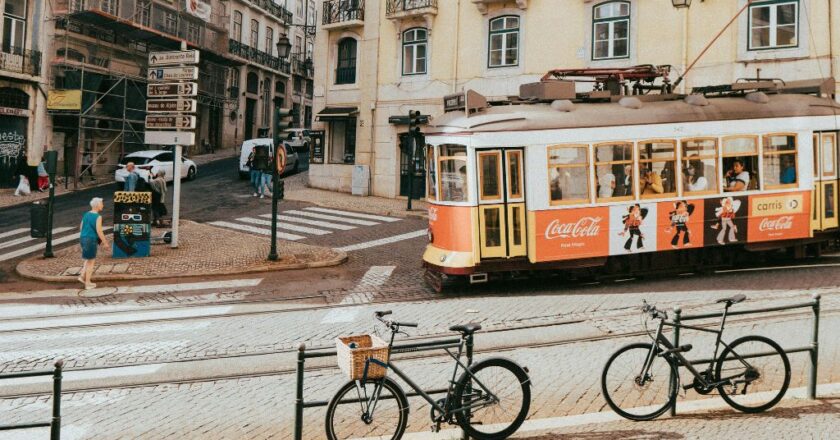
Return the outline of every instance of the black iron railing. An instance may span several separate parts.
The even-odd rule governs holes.
[[[61,436],[61,405],[62,383],[62,375],[64,364],[64,359],[57,359],[54,364],[54,369],[48,370],[40,370],[0,374],[0,380],[44,376],[53,376],[53,391],[52,414],[51,418],[49,422],[34,422],[11,425],[0,425],[0,431],[22,430],[35,428],[50,427],[50,440],[59,440]]]
[[[336,68],[336,84],[354,84],[356,81],[356,67],[346,67],[342,68]]]
[[[297,54],[292,56],[292,64],[294,73],[298,74],[307,78],[312,78],[314,73],[313,65],[312,61],[299,54]]]
[[[437,8],[437,0],[387,0],[386,7],[386,15],[390,15],[401,12],[424,8]]]
[[[364,21],[364,0],[328,0],[323,3],[323,19],[322,24],[325,25],[356,20]]]
[[[28,50],[24,50],[20,48],[12,47],[3,47],[0,53],[0,71],[5,71],[36,76],[40,75],[42,54],[38,51]]]
[[[291,73],[291,67],[289,62],[257,49],[244,44],[233,39],[229,39],[229,50],[232,55],[238,56],[270,68],[287,73]]]

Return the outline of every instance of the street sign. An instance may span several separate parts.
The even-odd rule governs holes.
[[[195,145],[195,132],[163,131],[146,131],[144,142],[146,144],[171,145],[177,145],[190,146]]]
[[[157,68],[150,68],[148,71],[148,79],[152,81],[179,80],[198,80],[198,68],[194,66],[189,67],[179,67]]]
[[[198,84],[194,82],[185,82],[182,83],[147,84],[147,95],[150,97],[166,97],[189,96],[197,96],[198,92]]]
[[[146,116],[145,125],[147,129],[194,129],[196,126],[196,117],[189,115],[157,116]]]
[[[149,66],[166,66],[184,64],[198,64],[199,60],[199,51],[195,50],[190,50],[186,51],[151,52],[149,55]]]
[[[146,112],[175,112],[192,113],[196,112],[197,106],[197,100],[193,99],[161,99],[157,100],[147,100],[146,105],[147,103]]]
[[[287,158],[286,157],[286,153],[284,145],[278,145],[276,153],[276,164],[277,176],[282,174],[285,167]]]

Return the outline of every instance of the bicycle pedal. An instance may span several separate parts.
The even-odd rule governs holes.
[[[431,432],[436,433],[438,433],[440,430],[440,423],[436,423],[431,425]]]

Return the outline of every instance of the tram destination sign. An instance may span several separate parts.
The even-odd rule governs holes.
[[[150,68],[148,71],[148,79],[152,81],[177,81],[179,80],[190,81],[198,79],[198,67],[192,66],[188,67],[179,67],[157,68]]]
[[[145,144],[162,145],[175,145],[190,146],[195,145],[195,133],[191,131],[145,131]]]
[[[147,100],[146,111],[149,112],[175,112],[192,113],[196,112],[197,106],[197,100],[193,99],[163,99],[159,100]]]
[[[176,115],[170,116],[155,115],[151,116],[146,116],[145,125],[147,129],[195,129],[196,125],[196,117],[191,115]]]
[[[167,66],[185,64],[198,64],[199,60],[199,51],[195,50],[189,50],[185,51],[150,52],[149,56],[149,66]]]
[[[192,96],[198,96],[198,84],[194,82],[185,82],[182,83],[149,84],[147,87],[147,95],[150,97],[169,97]]]

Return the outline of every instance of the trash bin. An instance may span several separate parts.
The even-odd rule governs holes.
[[[30,236],[33,238],[46,238],[48,227],[48,208],[46,203],[42,202],[34,202],[30,208]]]

